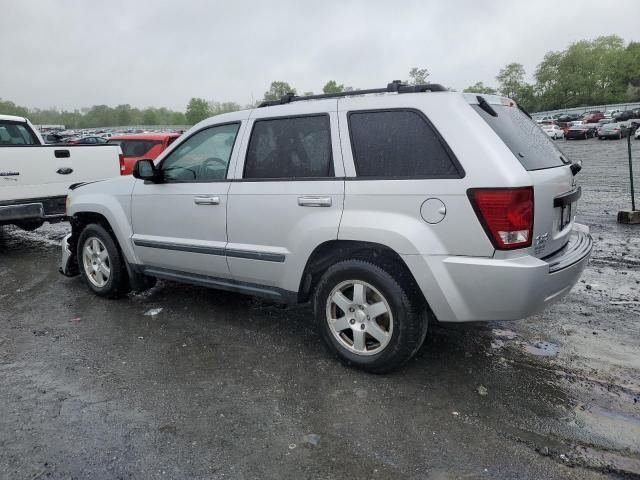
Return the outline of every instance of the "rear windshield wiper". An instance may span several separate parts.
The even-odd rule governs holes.
[[[480,108],[484,110],[485,112],[494,117],[497,117],[498,115],[497,113],[491,106],[483,97],[478,95],[477,98],[476,96]]]
[[[517,106],[521,112],[522,112],[529,118],[533,120],[532,117],[521,105],[517,104]]]

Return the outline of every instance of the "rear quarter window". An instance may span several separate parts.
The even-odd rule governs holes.
[[[496,112],[498,116],[492,116],[478,105],[471,105],[474,109],[502,140],[526,170],[531,171],[562,166],[569,162],[563,161],[563,156],[546,133],[532,120],[516,107],[491,104],[491,108]]]
[[[458,167],[446,145],[435,130],[427,121],[421,113],[411,110],[383,110],[379,111],[354,111],[349,113],[348,120],[353,154],[357,177],[383,178],[462,178],[462,169]]]

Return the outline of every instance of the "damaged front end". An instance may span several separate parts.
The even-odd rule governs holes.
[[[76,253],[77,249],[77,239],[72,232],[63,238],[62,243],[62,253],[61,264],[59,268],[60,273],[68,277],[73,277],[78,275],[79,271]]]

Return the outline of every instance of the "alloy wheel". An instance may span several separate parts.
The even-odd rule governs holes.
[[[109,255],[105,245],[99,238],[92,236],[85,241],[82,251],[83,268],[86,276],[93,285],[99,288],[103,287],[108,283],[111,273],[111,264]]]
[[[379,353],[389,344],[393,331],[393,316],[389,303],[379,290],[365,282],[357,280],[347,280],[339,284],[333,289],[328,297],[326,307],[326,319],[333,335],[342,346],[351,352],[360,355],[373,355]]]

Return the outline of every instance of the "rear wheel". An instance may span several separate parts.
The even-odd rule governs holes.
[[[122,255],[112,236],[101,224],[90,224],[84,228],[78,239],[77,258],[80,272],[89,288],[98,295],[109,298],[117,298],[124,295],[130,291],[127,273]]]
[[[398,274],[394,275],[374,264],[361,260],[347,260],[334,265],[325,272],[316,289],[314,296],[314,313],[319,330],[325,342],[344,363],[377,373],[393,370],[411,358],[423,343],[427,330],[429,314],[426,306],[413,287]]]

